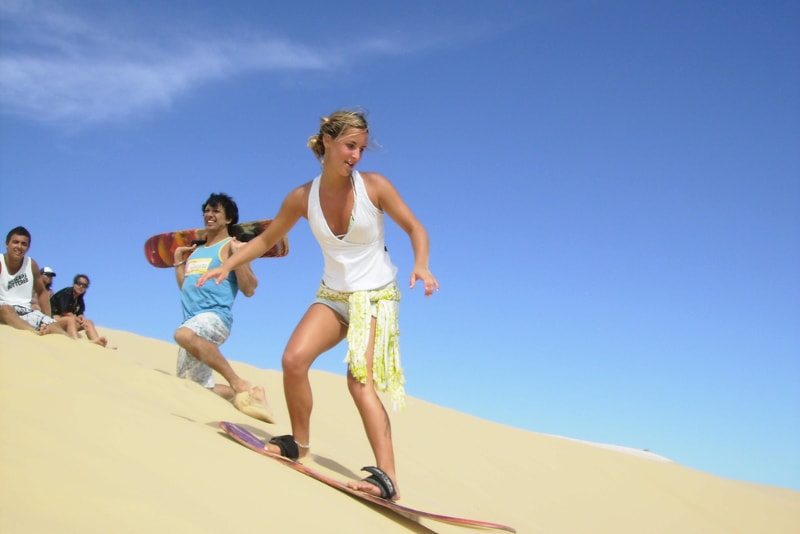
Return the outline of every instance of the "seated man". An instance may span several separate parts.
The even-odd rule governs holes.
[[[54,295],[54,290],[52,289],[53,279],[57,274],[51,268],[46,266],[40,270],[40,274],[46,290],[47,290],[47,298],[48,300]],[[34,290],[32,298],[32,308],[35,310],[41,310],[41,306],[39,305],[38,296]]]
[[[50,302],[37,265],[33,259],[26,256],[31,240],[30,231],[19,225],[8,232],[6,240],[6,253],[0,255],[0,323],[6,324],[20,330],[28,330],[41,335],[56,333],[69,335],[50,315]],[[31,301],[34,291],[42,302],[42,310],[33,310]]]
[[[58,321],[69,320],[74,319],[77,331],[85,331],[89,340],[92,342],[107,348],[108,340],[104,337],[99,335],[92,320],[85,318],[84,313],[86,308],[84,300],[84,296],[89,286],[89,279],[87,275],[83,274],[78,274],[74,278],[72,287],[68,287],[61,290],[56,293],[51,297],[50,302],[54,319]],[[64,326],[69,330],[68,326]]]

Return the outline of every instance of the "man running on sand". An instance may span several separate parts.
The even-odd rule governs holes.
[[[174,252],[174,264],[177,282],[181,290],[181,300],[185,322],[175,331],[174,338],[180,347],[177,365],[177,375],[182,378],[189,378],[232,402],[236,408],[247,415],[269,423],[274,422],[263,387],[253,385],[239,377],[219,350],[219,346],[228,338],[233,321],[232,310],[234,300],[239,290],[247,297],[254,295],[258,282],[249,262],[244,263],[229,274],[222,283],[198,287],[196,281],[209,270],[216,267],[239,250],[244,244],[231,237],[230,228],[238,222],[238,207],[230,196],[222,193],[211,195],[202,207],[206,240],[206,244],[180,247]],[[230,386],[215,384],[212,368],[226,379]]]

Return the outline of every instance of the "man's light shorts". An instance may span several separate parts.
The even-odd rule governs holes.
[[[39,331],[41,330],[42,325],[48,325],[56,322],[55,320],[42,312],[37,310],[23,306],[13,305],[14,308],[18,316],[22,319],[29,325]]]
[[[210,341],[219,346],[229,337],[229,331],[222,321],[215,313],[206,312],[197,315],[187,320],[181,326],[189,329],[202,338]],[[212,369],[194,357],[181,347],[178,354],[176,375],[180,378],[188,378],[207,388],[213,388],[215,384]]]

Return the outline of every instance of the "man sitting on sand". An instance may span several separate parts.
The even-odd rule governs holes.
[[[90,283],[87,274],[78,274],[74,278],[72,287],[64,288],[53,295],[50,300],[53,317],[72,337],[77,338],[79,331],[85,331],[89,341],[104,347],[108,347],[108,340],[104,337],[99,335],[93,322],[85,317],[85,304],[84,297]]]
[[[51,267],[45,266],[40,271],[41,278],[44,284],[47,293],[48,299],[54,294],[54,290],[52,289],[53,279],[56,275],[56,274]],[[34,290],[32,297],[32,308],[35,310],[41,310],[38,300],[38,296]]]
[[[25,228],[19,225],[8,232],[6,240],[6,253],[2,254],[0,260],[0,322],[21,330],[27,330],[42,335],[54,333],[69,335],[51,316],[50,303],[38,266],[32,258],[26,256],[31,240],[31,233]],[[32,296],[35,291],[41,303],[42,310],[33,310],[32,305]]]
[[[274,422],[263,387],[252,385],[238,376],[218,348],[228,338],[232,324],[232,306],[239,289],[247,298],[254,294],[258,281],[248,262],[237,268],[221,284],[208,284],[197,288],[196,281],[210,269],[218,266],[245,244],[230,236],[230,228],[238,222],[238,207],[230,196],[221,193],[211,195],[202,207],[206,242],[200,246],[186,246],[177,248],[174,254],[174,264],[177,283],[180,288],[184,322],[173,335],[180,347],[177,366],[177,377],[189,378],[232,402],[242,413],[269,423]],[[212,369],[224,377],[230,385],[215,384]]]

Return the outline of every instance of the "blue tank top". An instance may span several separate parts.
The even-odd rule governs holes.
[[[192,253],[186,262],[184,279],[181,289],[181,302],[185,321],[202,312],[211,312],[217,314],[230,331],[233,322],[232,307],[238,291],[238,285],[235,273],[231,272],[226,280],[218,285],[211,279],[201,287],[197,288],[196,283],[199,277],[210,269],[220,266],[222,262],[221,254],[222,248],[231,240],[229,238],[209,247],[200,246]]]

